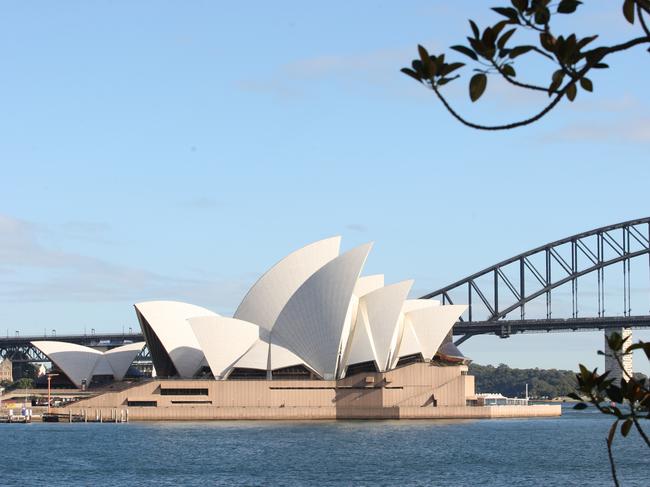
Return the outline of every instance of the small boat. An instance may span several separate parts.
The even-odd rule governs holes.
[[[24,415],[20,414],[22,415],[13,415],[9,417],[9,422],[12,423],[30,423],[32,419],[28,416]]]

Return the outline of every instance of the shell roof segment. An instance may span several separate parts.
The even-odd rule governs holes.
[[[203,351],[215,379],[221,379],[227,376],[236,361],[244,355],[255,343],[259,338],[259,327],[255,324],[241,320],[219,316],[194,317],[188,320]]]
[[[339,253],[341,237],[337,236],[318,241],[301,248],[290,254],[277,263],[263,275],[259,279],[250,289],[234,314],[235,318],[253,323],[270,332],[282,310],[292,296],[304,282],[323,266],[337,257]]]
[[[104,352],[104,356],[113,371],[116,380],[122,380],[126,374],[130,366],[137,356],[142,350],[146,342],[137,342],[135,343],[129,344],[114,348]]]
[[[422,347],[422,353],[426,361],[430,360],[435,354],[454,324],[463,312],[467,309],[467,305],[446,305],[425,308],[409,313],[406,316],[410,321]]]
[[[92,348],[72,343],[56,341],[33,341],[32,345],[42,351],[77,387],[81,387],[84,378],[89,386],[94,375],[113,375],[115,380],[122,380],[132,362],[143,347],[145,343],[141,342],[125,345],[102,352]]]
[[[102,352],[88,347],[72,343],[53,341],[35,341],[31,344],[42,351],[57,367],[63,371],[66,375],[77,387],[81,387],[82,383],[84,379],[90,384],[95,366],[102,355]]]
[[[174,366],[180,378],[192,378],[199,369],[205,362],[205,356],[187,319],[202,316],[219,316],[218,314],[202,307],[186,303],[174,301],[150,301],[138,303],[134,306],[147,322],[140,325],[149,326],[163,346]],[[155,347],[150,347],[151,352],[154,353]]]
[[[293,294],[280,314],[271,333],[271,343],[281,345],[294,353],[310,364],[319,375],[326,379],[333,379],[336,375],[339,353],[342,340],[348,337],[341,337],[354,288],[372,245],[369,243],[355,248],[331,261],[316,272]]]
[[[401,310],[414,281],[408,280],[380,288],[364,296],[361,300],[365,305],[377,355],[379,370],[384,371],[388,369],[391,357],[394,353],[399,331],[398,327]]]

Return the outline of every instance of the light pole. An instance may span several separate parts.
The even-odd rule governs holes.
[[[51,381],[52,377],[58,376],[59,374],[48,373],[47,375],[48,387],[48,414],[50,414],[51,409]]]

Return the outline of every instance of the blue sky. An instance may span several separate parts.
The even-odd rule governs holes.
[[[650,121],[645,87],[649,72],[646,52],[641,49],[611,59],[612,70],[594,74],[595,94],[580,93],[574,105],[564,104],[538,125],[507,133],[479,133],[453,122],[430,93],[398,72],[413,59],[418,42],[437,52],[464,39],[469,15],[484,25],[496,18],[469,0],[454,2],[228,2],[5,2],[0,11],[0,329],[1,333],[107,331],[137,326],[131,304],[146,299],[180,299],[231,314],[255,278],[287,252],[319,238],[341,233],[345,249],[370,240],[376,242],[365,273],[385,272],[388,282],[416,278],[413,295],[423,294],[529,248],[594,227],[648,215]],[[462,349],[480,363],[572,368],[580,361],[599,366],[600,333],[523,336],[504,340],[488,336],[469,340]],[[482,122],[510,121],[540,109],[547,97],[516,92],[491,80],[486,96],[472,107],[466,100],[467,74],[446,90],[466,116]],[[604,42],[627,39],[636,34],[614,5],[601,1],[582,7],[582,35],[600,32]],[[529,77],[546,83],[547,71],[531,65]]]

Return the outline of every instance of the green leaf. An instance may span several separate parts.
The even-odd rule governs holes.
[[[528,5],[528,0],[511,0],[512,5],[520,12],[522,12],[527,9]]]
[[[457,63],[444,64],[440,72],[442,76],[446,76],[456,70],[466,65],[464,63],[456,62]]]
[[[480,32],[476,24],[473,20],[470,19],[469,22],[474,35],[474,39],[478,39],[480,35]]]
[[[510,24],[512,23],[506,20],[504,20],[497,23],[493,26],[492,25],[492,29],[495,35],[495,37],[499,37],[498,36],[505,26]]]
[[[650,342],[646,342],[640,341],[636,343],[627,348],[627,352],[631,352],[637,349],[643,349],[644,352],[647,358],[650,360]]]
[[[484,92],[486,88],[487,84],[487,76],[482,73],[473,76],[470,81],[469,86],[469,93],[471,101],[474,102],[478,100]]]
[[[617,419],[612,425],[610,428],[607,439],[607,445],[611,447],[616,431],[617,426],[619,421]]]
[[[495,33],[491,27],[487,27],[484,31],[482,37],[481,36],[481,41],[486,47],[491,48],[489,47],[494,47],[496,38],[496,34]]]
[[[565,74],[561,69],[555,71],[552,76],[552,81],[548,89],[548,93],[550,97],[555,91],[556,92],[562,83],[565,75]]]
[[[460,45],[455,45],[450,48],[465,55],[476,61],[478,61],[478,57],[476,53],[468,47]]]
[[[576,404],[573,406],[573,409],[578,410],[583,410],[587,408],[589,406],[585,403],[581,402]]]
[[[418,45],[418,50],[421,62],[426,66],[428,62],[429,64],[430,62],[430,57],[426,49],[422,45]]]
[[[622,346],[623,340],[621,334],[617,332],[613,332],[607,337],[607,341],[609,346],[612,351],[620,351]]]
[[[556,40],[551,34],[544,32],[540,34],[540,43],[544,49],[545,49],[550,52],[555,52],[556,44]]]
[[[593,91],[593,84],[591,80],[587,78],[581,78],[580,80],[580,84],[583,90],[585,90],[591,92]]]
[[[584,381],[588,380],[591,376],[591,372],[582,364],[579,364],[580,375]]]
[[[557,9],[557,13],[568,14],[573,13],[582,2],[577,0],[561,0],[559,4]]]
[[[467,38],[475,52],[479,54],[481,56],[487,59],[491,59],[491,56],[489,56],[489,51],[482,42],[481,40],[471,38]]]
[[[623,397],[622,393],[621,388],[620,388],[616,386],[611,386],[606,391],[609,398],[614,402],[619,404],[623,402]]]
[[[432,61],[426,49],[422,46],[418,45],[419,54],[423,68],[423,73],[425,78],[431,78],[435,76],[436,72],[436,66]]]
[[[422,83],[422,80],[420,76],[413,70],[409,68],[402,68],[400,71],[405,74],[411,77],[417,81],[421,83]]]
[[[507,42],[514,33],[516,31],[516,27],[504,33],[499,39],[497,43],[497,47],[500,49],[504,48]]]
[[[542,25],[544,25],[548,23],[550,19],[550,12],[548,8],[544,7],[542,7],[535,12],[534,19],[535,23]]]
[[[597,69],[605,69],[609,68],[609,65],[605,63],[596,63],[593,67]]]
[[[622,8],[624,17],[630,24],[634,24],[635,16],[635,4],[634,0],[625,0]]]
[[[630,417],[621,425],[621,433],[623,437],[627,437],[630,431],[633,421]]]
[[[509,56],[512,60],[513,59],[534,49],[535,47],[536,46],[527,45],[524,45],[515,47],[510,51]]]
[[[593,41],[598,38],[598,35],[596,35],[592,36],[586,37],[580,40],[577,44],[577,48],[580,50]]]
[[[444,77],[440,78],[437,83],[439,87],[440,86],[444,85],[451,81],[460,77],[459,75],[455,75],[457,76],[449,77],[450,78]]]
[[[491,9],[501,15],[513,21],[518,21],[518,12],[515,8],[505,7],[495,7]]]
[[[516,77],[516,72],[512,65],[508,64],[502,67],[502,73],[510,77]]]

